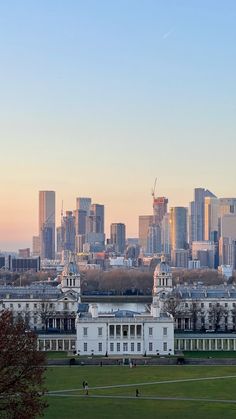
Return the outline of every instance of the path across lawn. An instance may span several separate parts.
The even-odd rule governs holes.
[[[109,389],[118,388],[137,387],[154,385],[163,384],[177,383],[188,382],[195,382],[199,381],[216,380],[227,379],[236,378],[236,375],[227,375],[225,376],[201,377],[195,378],[187,378],[183,379],[167,380],[158,381],[146,382],[138,383],[120,384],[105,386],[101,386],[91,387],[88,389],[93,390],[98,390]],[[80,387],[81,388],[72,389],[64,390],[66,389],[60,390],[53,390],[46,393],[48,395],[64,394],[70,392],[80,391],[84,391],[84,389]],[[99,397],[101,396],[97,396],[95,397]],[[191,400],[193,399],[189,399],[187,400]]]

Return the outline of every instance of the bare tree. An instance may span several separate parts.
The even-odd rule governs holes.
[[[164,311],[170,313],[174,318],[175,319],[179,316],[181,312],[180,303],[181,302],[180,298],[178,294],[173,294],[166,299],[165,298],[164,305]]]
[[[43,377],[45,369],[45,354],[37,351],[37,336],[32,332],[27,330],[24,321],[14,322],[12,313],[8,311],[3,311],[0,315],[0,417],[4,419],[32,419],[39,415],[42,415],[44,409],[47,405],[43,399],[44,390],[43,385]]]
[[[201,314],[201,308],[199,300],[195,300],[190,303],[189,311],[190,313],[191,322],[193,331],[196,331],[200,329],[201,328],[200,324]]]
[[[214,330],[217,331],[221,328],[222,320],[228,314],[228,310],[219,303],[215,303],[213,304],[212,304],[208,311],[208,317],[210,322],[213,327]]]

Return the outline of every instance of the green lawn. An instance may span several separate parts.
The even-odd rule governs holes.
[[[184,356],[190,358],[235,358],[236,356],[236,351],[184,351]]]
[[[45,352],[48,359],[67,359],[68,357],[67,352],[63,351],[62,352],[56,351],[48,351],[50,352]]]
[[[74,389],[74,391],[48,397],[49,406],[45,413],[45,418],[60,419],[64,418],[75,419],[73,418],[92,419],[109,418],[116,419],[125,418],[132,419],[166,418],[187,419],[204,418],[208,419],[236,418],[236,403],[230,403],[184,400],[146,400],[141,397],[176,397],[236,401],[236,366],[150,366],[139,366],[132,369],[122,366],[100,367],[88,366],[70,367],[56,367],[48,368],[46,380],[46,385],[49,391],[65,390]],[[185,381],[151,384],[156,381],[163,381],[219,377],[223,376],[235,376],[231,378],[202,380],[198,381]],[[89,387],[89,396],[85,396],[82,387],[82,380],[88,381]],[[99,389],[93,389],[93,387],[118,385],[129,385],[122,387]],[[136,388],[140,390],[141,398],[134,397]],[[95,399],[91,396],[106,396]],[[126,399],[127,395],[134,399]],[[139,383],[149,383],[144,385]]]

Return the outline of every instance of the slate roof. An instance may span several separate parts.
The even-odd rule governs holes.
[[[32,285],[30,286],[21,287],[5,286],[0,286],[0,299],[32,299],[30,298],[37,299],[55,299],[59,298],[62,294],[62,291],[57,288],[53,287],[49,285]]]

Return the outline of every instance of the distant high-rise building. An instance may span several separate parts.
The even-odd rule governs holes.
[[[30,248],[26,248],[22,249],[19,249],[18,252],[18,256],[21,258],[29,258],[30,256]]]
[[[170,214],[168,213],[164,215],[161,225],[161,236],[162,248],[162,252],[167,255],[171,253],[171,244],[170,225]]]
[[[175,249],[186,249],[187,247],[187,208],[183,207],[172,207],[170,211],[170,215],[171,235],[171,246],[172,250]]]
[[[100,233],[104,234],[104,205],[98,204],[92,204],[91,207],[90,213],[91,217],[94,217],[94,227],[95,231],[92,232],[96,233]]]
[[[205,198],[208,197],[216,198],[216,197],[213,193],[208,190],[206,190],[203,188],[195,188],[194,191],[194,201],[190,203],[190,242],[195,241],[203,241],[204,239],[205,228],[204,227],[204,216],[205,202]]]
[[[157,224],[160,225],[164,216],[167,212],[167,209],[168,199],[164,197],[154,197],[153,202],[153,224]]]
[[[220,228],[221,232],[221,235],[219,243],[219,257],[220,265],[231,265],[235,270],[236,266],[236,213],[230,213],[224,214],[221,218],[221,224]]]
[[[192,259],[199,260],[200,262],[200,266],[203,267],[207,267],[212,269],[217,268],[216,263],[216,259],[217,247],[214,241],[205,241],[199,242],[201,241],[197,241],[192,243]]]
[[[219,226],[219,202],[218,198],[212,197],[205,197],[204,204],[204,240],[217,242],[218,240]]]
[[[73,215],[72,211],[66,211],[66,215],[62,217],[62,234],[63,250],[74,252],[75,250],[75,238],[76,234],[75,223],[75,218]]]
[[[87,221],[88,215],[87,216],[87,211],[84,209],[77,209],[74,211],[75,223],[75,229],[76,233],[75,240],[75,248],[76,252],[83,252],[83,246],[85,242],[85,238]]]
[[[148,230],[150,225],[153,224],[153,216],[151,215],[143,215],[139,216],[139,243],[144,252],[147,252],[147,246],[148,234]]]
[[[161,242],[161,229],[160,224],[153,224],[148,227],[147,247],[147,253],[151,254],[152,255],[156,253],[161,253],[162,249]]]
[[[32,241],[32,256],[40,256],[40,237],[38,236],[33,236]]]
[[[57,252],[60,253],[64,250],[63,241],[63,236],[64,236],[63,232],[63,228],[64,227],[60,226],[59,227],[58,226],[56,230],[57,242]]]
[[[55,191],[39,191],[39,226],[40,248],[40,253],[42,258],[51,259],[55,258]]]
[[[172,249],[171,252],[171,263],[173,267],[182,268],[186,268],[188,267],[189,257],[189,250],[185,249]]]
[[[73,214],[75,218],[75,223],[76,235],[86,234],[86,220],[87,214],[86,210],[78,209],[74,211]]]
[[[115,251],[118,253],[124,254],[125,250],[126,238],[126,228],[125,224],[121,223],[112,223],[110,227],[110,244],[114,246]]]
[[[226,214],[236,214],[236,198],[219,198],[219,216],[221,217]]]
[[[90,213],[91,202],[91,198],[87,197],[77,197],[76,200],[76,210],[82,210],[86,211],[86,215],[89,215]]]

